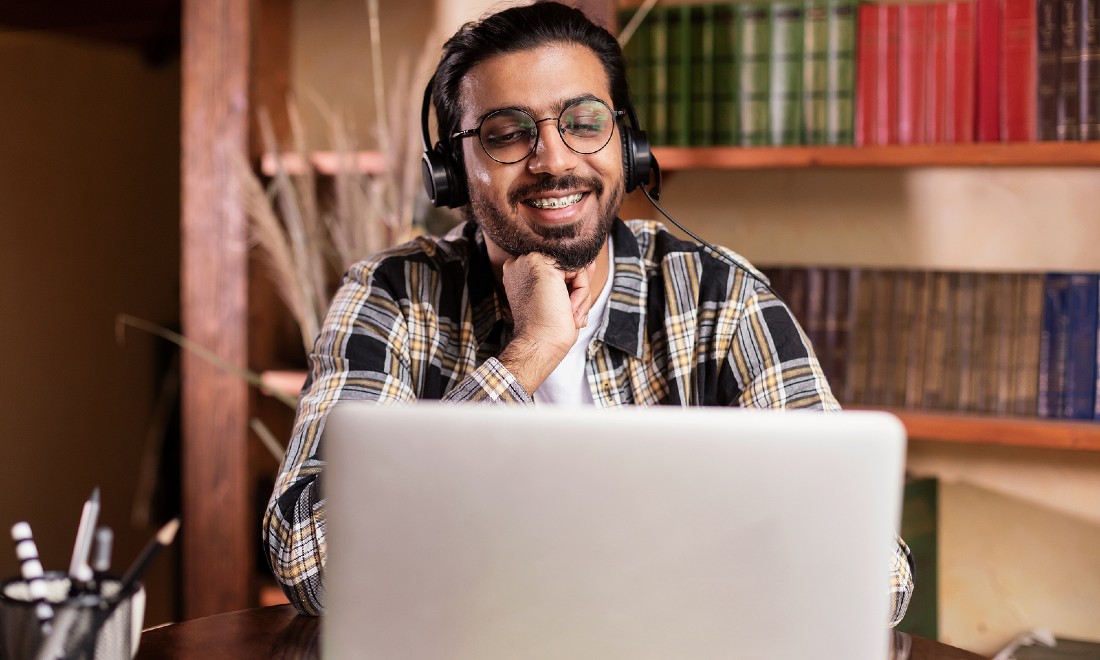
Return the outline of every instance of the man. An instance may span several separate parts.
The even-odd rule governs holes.
[[[696,245],[677,240],[656,223],[617,220],[625,189],[621,112],[630,106],[622,54],[614,38],[574,9],[550,1],[505,10],[461,29],[447,43],[432,82],[441,144],[433,153],[452,170],[451,194],[465,200],[466,223],[443,239],[423,238],[358,263],[345,277],[314,347],[291,441],[265,520],[265,544],[273,571],[298,610],[317,615],[324,609],[325,517],[321,439],[326,414],[339,399],[368,399],[386,403],[425,399],[521,404],[545,403],[709,405],[839,410],[810,346],[785,305],[768,291],[755,271],[737,269]],[[905,546],[899,541],[890,558],[894,582],[891,624],[903,616],[913,584]]]

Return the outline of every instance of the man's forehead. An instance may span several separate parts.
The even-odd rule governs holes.
[[[594,52],[585,46],[573,44],[547,44],[536,48],[494,55],[473,66],[462,79],[459,89],[459,102],[464,120],[477,119],[492,111],[503,108],[520,108],[534,115],[560,113],[569,102],[584,97],[594,97],[612,105],[609,82],[606,70]]]

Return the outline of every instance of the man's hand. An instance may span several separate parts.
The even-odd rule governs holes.
[[[533,393],[558,365],[578,338],[578,330],[586,325],[592,299],[587,269],[568,274],[556,268],[554,261],[541,253],[530,253],[506,260],[503,266],[503,282],[514,324],[514,337],[499,359],[529,393]]]

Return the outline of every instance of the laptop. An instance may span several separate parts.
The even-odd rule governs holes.
[[[899,521],[905,446],[904,427],[889,414],[868,412],[820,413],[701,408],[500,407],[430,403],[396,406],[348,402],[333,409],[324,432],[328,554],[322,657],[408,659],[808,658],[881,659],[888,657],[889,559]]]

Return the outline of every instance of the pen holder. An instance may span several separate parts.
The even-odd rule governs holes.
[[[127,593],[119,594],[120,582],[116,576],[108,576],[96,581],[94,589],[77,595],[70,595],[71,582],[68,576],[60,573],[45,573],[44,580],[47,590],[46,600],[54,610],[49,633],[43,632],[26,580],[19,578],[8,580],[0,584],[0,660],[28,660],[64,658],[68,660],[130,660],[137,652],[145,605],[145,593],[141,585]]]

